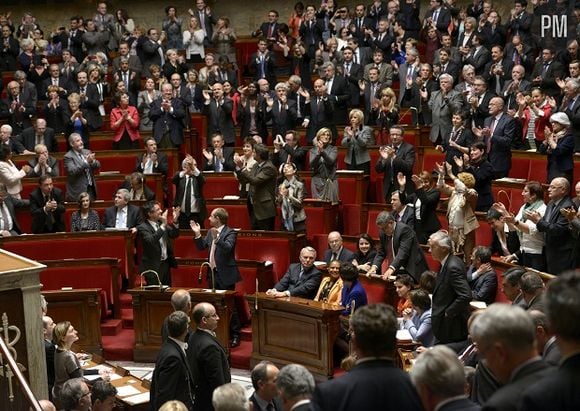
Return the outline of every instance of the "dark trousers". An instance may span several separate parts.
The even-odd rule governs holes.
[[[251,223],[252,230],[259,230],[274,231],[275,223],[275,217],[260,220],[255,217],[253,205],[248,197],[247,205]]]
[[[238,337],[239,338],[241,330],[241,324],[237,310],[236,304],[234,298],[234,303],[232,307],[232,312],[230,320],[230,338]],[[215,273],[215,289],[223,289],[228,290],[235,291],[235,284],[226,286],[221,284],[218,273],[216,268]],[[211,277],[210,280],[211,283]]]
[[[171,276],[169,262],[166,260],[161,261],[158,273],[159,277],[159,281],[164,285],[171,286]],[[155,285],[159,284],[157,277],[151,272],[144,274],[147,285]]]
[[[202,229],[204,228],[204,222],[201,218],[200,214],[198,213],[184,214],[186,213],[180,213],[178,220],[179,228],[182,229],[189,229],[190,225],[190,221],[192,220],[199,224]]]

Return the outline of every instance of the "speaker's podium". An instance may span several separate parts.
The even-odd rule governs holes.
[[[252,329],[253,349],[251,361],[252,367],[260,361],[268,360],[278,365],[283,365],[291,363],[300,363],[306,367],[318,377],[327,378],[333,376],[333,345],[340,330],[339,317],[344,308],[336,305],[295,297],[273,298],[263,293],[246,295],[252,314]]]

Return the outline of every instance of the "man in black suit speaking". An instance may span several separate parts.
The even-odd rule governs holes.
[[[150,395],[151,409],[156,410],[160,408],[165,402],[172,400],[178,400],[185,404],[188,410],[193,409],[194,397],[195,381],[189,367],[185,352],[187,345],[184,340],[189,330],[189,318],[187,314],[181,311],[175,311],[168,316],[168,323],[169,337],[163,344],[159,352],[152,377]]]
[[[267,290],[267,295],[277,298],[287,297],[292,296],[313,299],[315,296],[321,281],[321,272],[313,265],[316,257],[316,250],[308,246],[302,249],[300,253],[300,263],[294,263],[289,266],[288,270],[282,279],[271,289]]]
[[[216,208],[210,213],[209,220],[211,228],[207,232],[205,239],[201,235],[201,226],[196,222],[191,220],[190,225],[194,235],[194,241],[198,250],[209,249],[209,264],[215,275],[215,289],[235,290],[235,284],[242,279],[235,258],[235,249],[237,238],[237,232],[227,225],[229,215],[224,208]],[[230,322],[231,342],[232,347],[238,346],[240,342],[239,335],[240,337],[241,326],[237,312],[234,307],[232,311],[232,317]]]
[[[353,369],[347,374],[320,384],[316,387],[312,400],[312,409],[316,411],[379,410],[403,410],[410,411],[423,409],[418,395],[407,374],[397,367],[393,359],[396,355],[396,332],[398,328],[396,314],[393,308],[383,303],[364,306],[356,310],[350,319],[351,339],[355,354],[358,359]]]

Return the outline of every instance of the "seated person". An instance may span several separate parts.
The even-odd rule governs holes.
[[[432,331],[431,314],[431,300],[428,293],[421,289],[410,291],[410,299],[412,304],[412,308],[406,308],[403,313],[403,328],[408,330],[413,340],[420,342],[423,346],[428,347],[434,345],[434,336]]]
[[[115,205],[106,209],[103,224],[106,230],[111,228],[120,229],[129,229],[134,235],[137,231],[137,226],[144,222],[139,207],[129,204],[130,198],[130,192],[126,189],[122,188],[122,189],[117,190],[114,200]]]
[[[491,249],[483,246],[476,246],[473,251],[471,259],[472,263],[468,269],[467,274],[467,279],[472,291],[472,296],[474,300],[485,302],[488,305],[492,304],[495,300],[497,291],[497,279],[495,271],[491,265]]]
[[[27,206],[26,201],[12,197],[8,193],[4,185],[0,183],[0,237],[8,237],[23,234],[16,218],[15,208],[23,208]]]
[[[321,272],[313,265],[316,258],[316,250],[308,246],[302,249],[300,253],[300,263],[295,263],[291,264],[283,278],[271,289],[267,290],[266,294],[278,298],[293,296],[305,298],[314,298],[321,281]]]
[[[338,260],[342,262],[351,262],[354,258],[354,253],[351,251],[343,247],[343,240],[341,235],[338,231],[333,231],[328,234],[328,239],[329,249],[326,250],[324,254],[324,260],[327,264],[333,260]]]
[[[142,173],[138,172],[133,172],[131,175],[126,177],[125,181],[120,188],[128,189],[130,196],[130,201],[138,200],[155,201],[155,194],[144,182],[144,178]]]
[[[337,260],[333,260],[328,264],[327,270],[329,275],[323,279],[314,300],[332,304],[340,305],[343,286],[342,280],[340,277],[340,272],[341,262]]]
[[[357,250],[354,254],[354,258],[352,262],[357,268],[360,272],[365,273],[369,270],[376,255],[376,250],[374,241],[367,233],[363,233],[359,235],[357,245]]]
[[[406,274],[399,274],[394,281],[396,292],[399,298],[396,309],[397,313],[399,317],[403,315],[404,310],[413,306],[410,300],[410,293],[414,288],[415,284],[413,279],[410,275]]]
[[[50,156],[47,148],[44,144],[37,144],[34,149],[36,156],[28,161],[28,163],[31,168],[29,172],[27,173],[27,177],[39,177],[45,175],[49,175],[53,177],[59,176],[59,166],[58,161],[55,157]]]
[[[505,223],[502,214],[497,209],[492,207],[487,212],[486,218],[488,223],[492,229],[492,240],[491,249],[492,255],[507,256],[517,252],[520,248],[519,238],[516,231],[509,231],[508,224]]]
[[[30,205],[30,211],[32,215],[32,232],[35,234],[65,232],[65,227],[63,218],[65,211],[64,201],[62,191],[53,185],[52,177],[47,174],[39,178],[39,186],[31,192],[29,199]]]
[[[108,381],[102,380],[98,380],[93,383],[92,388],[91,394],[92,404],[91,411],[106,411],[114,409],[116,402],[117,388]]]
[[[58,409],[82,411],[87,411],[91,410],[91,392],[88,386],[82,378],[73,378],[66,381],[63,385],[59,403],[62,406]]]

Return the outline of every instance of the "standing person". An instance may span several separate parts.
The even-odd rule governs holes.
[[[209,249],[209,264],[215,275],[215,284],[212,285],[217,289],[235,290],[235,284],[241,280],[240,273],[235,260],[235,250],[237,238],[237,232],[227,225],[229,216],[226,210],[222,208],[215,208],[209,215],[210,227],[204,239],[201,235],[201,225],[194,221],[190,221],[190,226],[194,234],[194,241],[198,250]],[[238,315],[234,308],[230,322],[231,342],[231,346],[236,348],[240,343],[240,336],[241,326]]]
[[[22,208],[26,207],[26,202],[23,200],[16,199],[8,194],[4,185],[0,184],[0,238],[23,234],[21,230],[16,217],[15,208]]]
[[[571,121],[565,113],[559,112],[551,115],[550,122],[552,128],[551,132],[546,126],[545,139],[538,148],[539,153],[547,154],[547,171],[548,181],[552,181],[555,177],[565,177],[571,186],[573,181],[574,165],[574,137],[571,127]]]
[[[276,186],[277,170],[269,159],[269,152],[267,147],[262,144],[258,144],[254,147],[256,164],[250,171],[240,169],[243,167],[243,160],[238,157],[236,163],[236,174],[241,184],[250,184],[247,201],[248,211],[252,224],[252,230],[266,230],[273,231],[276,214]]]
[[[408,226],[403,223],[397,222],[392,214],[384,210],[377,216],[376,223],[380,230],[380,240],[381,244],[372,265],[367,274],[374,274],[378,272],[385,281],[389,276],[407,272],[417,283],[423,271],[427,271],[428,267],[423,252],[419,246],[414,231]],[[385,257],[388,261],[388,269],[383,273],[381,273],[381,267]]]
[[[176,7],[172,6],[166,6],[165,9],[166,16],[162,22],[162,30],[166,33],[167,37],[166,45],[167,49],[183,49],[182,34],[182,19],[177,16],[177,12]]]
[[[192,16],[190,19],[189,28],[183,32],[183,45],[185,46],[186,56],[186,62],[190,65],[194,63],[202,63],[205,57],[204,42],[205,33],[200,27],[198,18]]]
[[[452,127],[451,118],[452,120],[452,113],[457,112],[462,110],[464,105],[464,99],[461,93],[453,89],[454,78],[448,74],[442,74],[439,78],[440,89],[432,93],[428,103],[429,108],[432,114],[432,125],[429,138],[434,144],[440,144],[450,134]]]
[[[54,187],[51,175],[46,175],[39,178],[39,187],[34,190],[30,195],[30,211],[32,215],[32,234],[64,232],[65,228],[63,218],[65,209],[62,191],[58,188]]]
[[[138,93],[137,107],[140,115],[141,119],[139,127],[140,131],[151,131],[153,128],[153,121],[149,118],[149,114],[153,101],[157,100],[161,95],[160,91],[155,89],[155,81],[151,78],[146,78],[144,89]]]
[[[329,128],[324,127],[319,129],[313,142],[313,146],[310,150],[309,157],[310,168],[312,172],[311,189],[313,198],[329,201],[333,204],[339,203],[339,193],[338,182],[336,178],[337,148],[332,143],[332,134]]]
[[[276,384],[277,377],[279,373],[279,369],[274,364],[269,361],[261,361],[251,370],[251,379],[254,392],[250,398],[251,403],[252,401],[254,411],[282,411],[283,407]]]
[[[193,310],[193,319],[197,327],[195,332],[191,333],[188,341],[187,356],[188,363],[196,383],[194,411],[213,411],[212,398],[213,391],[218,387],[232,381],[226,352],[216,338],[215,331],[218,325],[219,317],[214,306],[209,303],[198,303]]]
[[[168,172],[168,159],[165,153],[158,151],[157,143],[154,138],[150,137],[145,140],[145,153],[137,158],[135,170],[146,175],[156,173],[160,173],[165,177]]]
[[[344,135],[341,145],[347,148],[347,154],[345,158],[345,162],[348,170],[362,170],[366,175],[370,175],[370,156],[368,152],[368,146],[373,146],[375,143],[371,127],[365,125],[363,111],[356,109],[352,109],[349,115],[350,125],[345,127],[344,131]]]
[[[433,257],[436,261],[440,262],[442,266],[437,277],[432,299],[432,321],[433,333],[438,343],[448,343],[462,341],[467,338],[467,321],[469,314],[469,303],[471,299],[471,291],[465,274],[466,272],[464,263],[460,258],[452,254],[451,238],[444,231],[438,231],[430,236],[428,243]]]
[[[342,411],[358,409],[363,410],[395,410],[404,409],[408,411],[421,410],[421,402],[407,374],[397,367],[392,359],[396,354],[396,342],[397,320],[393,308],[383,303],[368,305],[356,310],[350,320],[350,333],[355,355],[358,359],[353,369],[347,374],[320,384],[316,387],[312,400],[312,409],[319,411]]]
[[[37,144],[34,149],[35,157],[29,160],[28,164],[31,168],[30,172],[27,175],[27,177],[39,177],[43,175],[50,175],[56,178],[59,174],[59,166],[58,161],[55,157],[50,156],[47,148],[44,144]]]
[[[0,148],[0,183],[4,184],[8,193],[19,200],[21,196],[22,186],[21,180],[31,171],[31,167],[26,164],[19,170],[12,161],[12,151],[9,145],[3,144]]]
[[[179,231],[177,221],[179,220],[180,208],[173,208],[172,213],[173,218],[171,223],[168,222],[168,210],[163,211],[159,203],[151,202],[142,207],[143,217],[147,220],[137,227],[138,235],[142,245],[143,250],[139,269],[141,273],[148,271],[155,271],[159,277],[150,272],[144,275],[148,284],[160,284],[171,286],[171,268],[176,268],[177,264],[173,252],[173,247],[171,239],[176,239],[179,235]]]
[[[305,195],[305,188],[304,183],[297,179],[296,175],[297,171],[296,165],[292,163],[287,163],[282,166],[282,171],[284,176],[284,180],[280,185],[278,189],[277,203],[281,206],[282,229],[288,231],[302,232],[306,231],[306,215],[303,202]]]
[[[276,382],[280,397],[286,409],[296,411],[307,411],[311,410],[311,399],[315,386],[315,382],[311,373],[304,366],[297,364],[288,364],[281,369],[278,375]]]
[[[139,131],[139,114],[137,108],[129,104],[129,95],[126,93],[120,93],[115,96],[115,100],[117,101],[117,106],[111,110],[110,117],[110,128],[114,131],[113,142],[113,150],[134,149],[138,148],[140,136]]]
[[[213,15],[211,10],[209,6],[207,6],[204,0],[196,0],[196,6],[195,10],[187,9],[189,14],[198,18],[200,25],[204,32],[204,44],[207,48],[211,45],[211,41],[213,36],[213,26],[217,23],[217,19]]]
[[[207,90],[203,90],[204,104],[202,111],[208,118],[208,137],[217,134],[221,135],[227,146],[233,147],[235,143],[235,132],[232,114],[233,108],[233,103],[232,99],[224,95],[223,83],[217,82],[211,86],[211,93]]]
[[[92,200],[96,200],[97,196],[96,182],[94,176],[94,172],[100,168],[100,163],[95,157],[96,154],[84,148],[84,144],[81,136],[77,133],[72,133],[68,139],[69,144],[71,148],[64,156],[64,165],[67,177],[66,192],[66,197],[68,201],[76,201],[81,192],[88,192]]]
[[[195,379],[188,364],[186,354],[187,344],[184,340],[189,331],[189,317],[184,311],[175,311],[168,316],[168,325],[169,337],[161,346],[156,362],[151,382],[151,387],[150,391],[151,397],[151,406],[153,410],[156,410],[166,402],[172,400],[177,400],[186,404],[188,410],[191,410],[194,404]]]
[[[183,142],[183,119],[185,116],[185,109],[182,102],[179,98],[174,98],[173,87],[170,83],[162,84],[161,97],[151,103],[149,117],[153,122],[153,135],[156,141],[161,148],[172,148],[179,147]]]
[[[202,226],[206,216],[206,207],[202,192],[203,185],[205,184],[205,178],[197,166],[196,160],[188,154],[182,162],[182,170],[175,174],[172,181],[176,188],[174,202],[174,206],[181,209],[179,221],[179,227],[183,229],[189,227],[190,221],[194,221]]]

